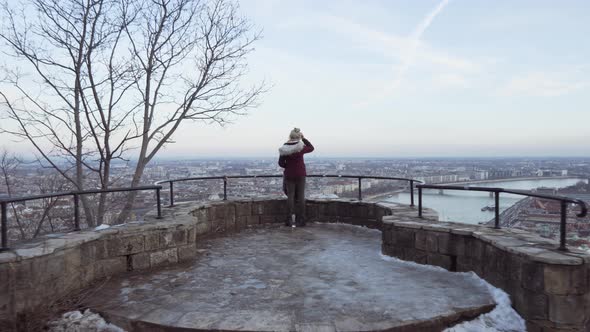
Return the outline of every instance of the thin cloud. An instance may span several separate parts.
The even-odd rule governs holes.
[[[538,72],[533,72],[514,77],[507,82],[504,87],[499,90],[498,94],[502,96],[553,97],[561,96],[577,92],[589,86],[588,83],[580,79],[571,77],[562,73]]]
[[[441,56],[427,51],[424,55],[418,53],[421,43],[422,36],[425,32],[432,24],[434,20],[445,8],[449,4],[450,0],[442,0],[438,5],[429,12],[415,28],[408,38],[407,48],[401,50],[401,63],[399,67],[394,67],[395,80],[379,94],[371,98],[356,105],[361,107],[366,106],[376,100],[384,99],[394,91],[398,90],[401,86],[408,70],[413,64],[417,58],[422,58],[430,60],[441,65],[449,65],[456,68],[459,67],[472,69],[474,66],[466,61],[459,61],[445,55]]]

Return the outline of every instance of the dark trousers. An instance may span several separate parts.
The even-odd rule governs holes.
[[[296,214],[298,220],[305,220],[305,187],[306,177],[299,177],[297,178],[285,178],[284,182],[286,189],[287,198],[289,214],[289,218],[292,214]]]

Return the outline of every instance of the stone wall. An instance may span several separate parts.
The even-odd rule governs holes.
[[[241,231],[246,228],[271,223],[283,223],[287,218],[287,208],[285,199],[241,200],[236,201],[182,204],[163,210],[163,219],[157,220],[153,214],[146,216],[145,222],[135,222],[98,231],[87,231],[64,234],[56,234],[14,247],[11,251],[0,253],[0,331],[8,331],[15,329],[15,323],[22,315],[69,296],[74,292],[84,288],[103,278],[130,271],[151,269],[188,260],[196,256],[196,243],[204,237]],[[315,200],[307,202],[307,212],[309,220],[314,221],[347,223],[380,229],[381,216],[392,214],[392,210],[387,206],[341,200]]]
[[[528,331],[590,331],[590,255],[582,251],[572,250],[565,252],[556,250],[558,243],[520,230],[503,229],[499,230],[481,226],[452,223],[427,223],[416,220],[401,220],[396,216],[383,218],[383,238],[382,249],[384,254],[419,263],[439,266],[451,271],[473,271],[493,285],[506,291],[510,296],[513,306],[526,321]]]
[[[420,263],[440,266],[452,271],[473,271],[495,286],[503,289],[510,295],[515,309],[526,319],[529,331],[590,331],[590,256],[584,252],[571,251],[566,253],[555,250],[557,243],[517,230],[496,230],[481,226],[437,222],[435,212],[425,209],[424,219],[418,219],[416,210],[405,205],[368,203],[346,200],[307,200],[307,213],[309,221],[348,223],[382,230],[384,254]],[[265,199],[183,204],[163,209],[163,219],[157,220],[154,215],[148,215],[143,223],[131,223],[98,231],[88,231],[54,235],[17,246],[8,252],[0,253],[0,331],[13,331],[16,322],[21,315],[68,296],[103,278],[131,271],[152,269],[195,258],[197,243],[208,236],[222,235],[271,223],[283,223],[287,217],[286,201],[282,199]]]

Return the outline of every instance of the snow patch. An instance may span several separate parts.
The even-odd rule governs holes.
[[[322,193],[318,194],[311,194],[307,197],[309,198],[312,199],[335,199],[339,198],[337,195],[333,194],[325,194]]]
[[[94,228],[96,229],[93,230],[97,230],[97,231],[106,229],[110,228],[110,225],[104,224],[102,224],[100,225]]]
[[[61,319],[53,321],[48,324],[49,332],[124,332],[126,331],[114,325],[108,323],[99,315],[88,309],[82,313],[81,311],[72,311],[63,314]]]
[[[470,321],[464,322],[444,330],[444,332],[526,332],[526,327],[524,319],[511,307],[511,302],[508,294],[502,290],[491,285],[473,272],[455,272],[455,273],[472,279],[476,282],[488,289],[497,306],[491,312],[481,315],[475,319]],[[386,261],[409,265],[416,268],[420,268],[426,271],[448,271],[441,267],[421,264],[401,260],[397,258],[384,255],[380,253],[381,258]]]

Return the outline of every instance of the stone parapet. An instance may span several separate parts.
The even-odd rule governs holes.
[[[584,251],[572,249],[566,252],[557,250],[558,243],[521,230],[513,229],[495,229],[482,226],[455,223],[425,222],[418,219],[408,220],[395,215],[383,218],[383,238],[382,249],[384,254],[424,264],[436,265],[452,271],[473,271],[491,284],[506,291],[510,295],[513,306],[526,321],[528,331],[590,331],[590,255]]]
[[[250,199],[225,201],[181,203],[172,208],[163,209],[163,219],[157,219],[155,212],[147,214],[144,222],[132,222],[97,231],[85,231],[62,234],[54,234],[15,246],[11,251],[0,253],[0,331],[14,330],[18,320],[37,309],[67,297],[74,292],[84,288],[101,279],[130,271],[152,269],[192,259],[197,255],[196,244],[200,239],[210,236],[223,235],[270,223],[283,223],[287,218],[287,205],[284,199]],[[383,205],[342,200],[308,200],[307,205],[308,220],[313,221],[346,223],[381,229],[380,220],[385,215],[391,215],[393,205]]]

